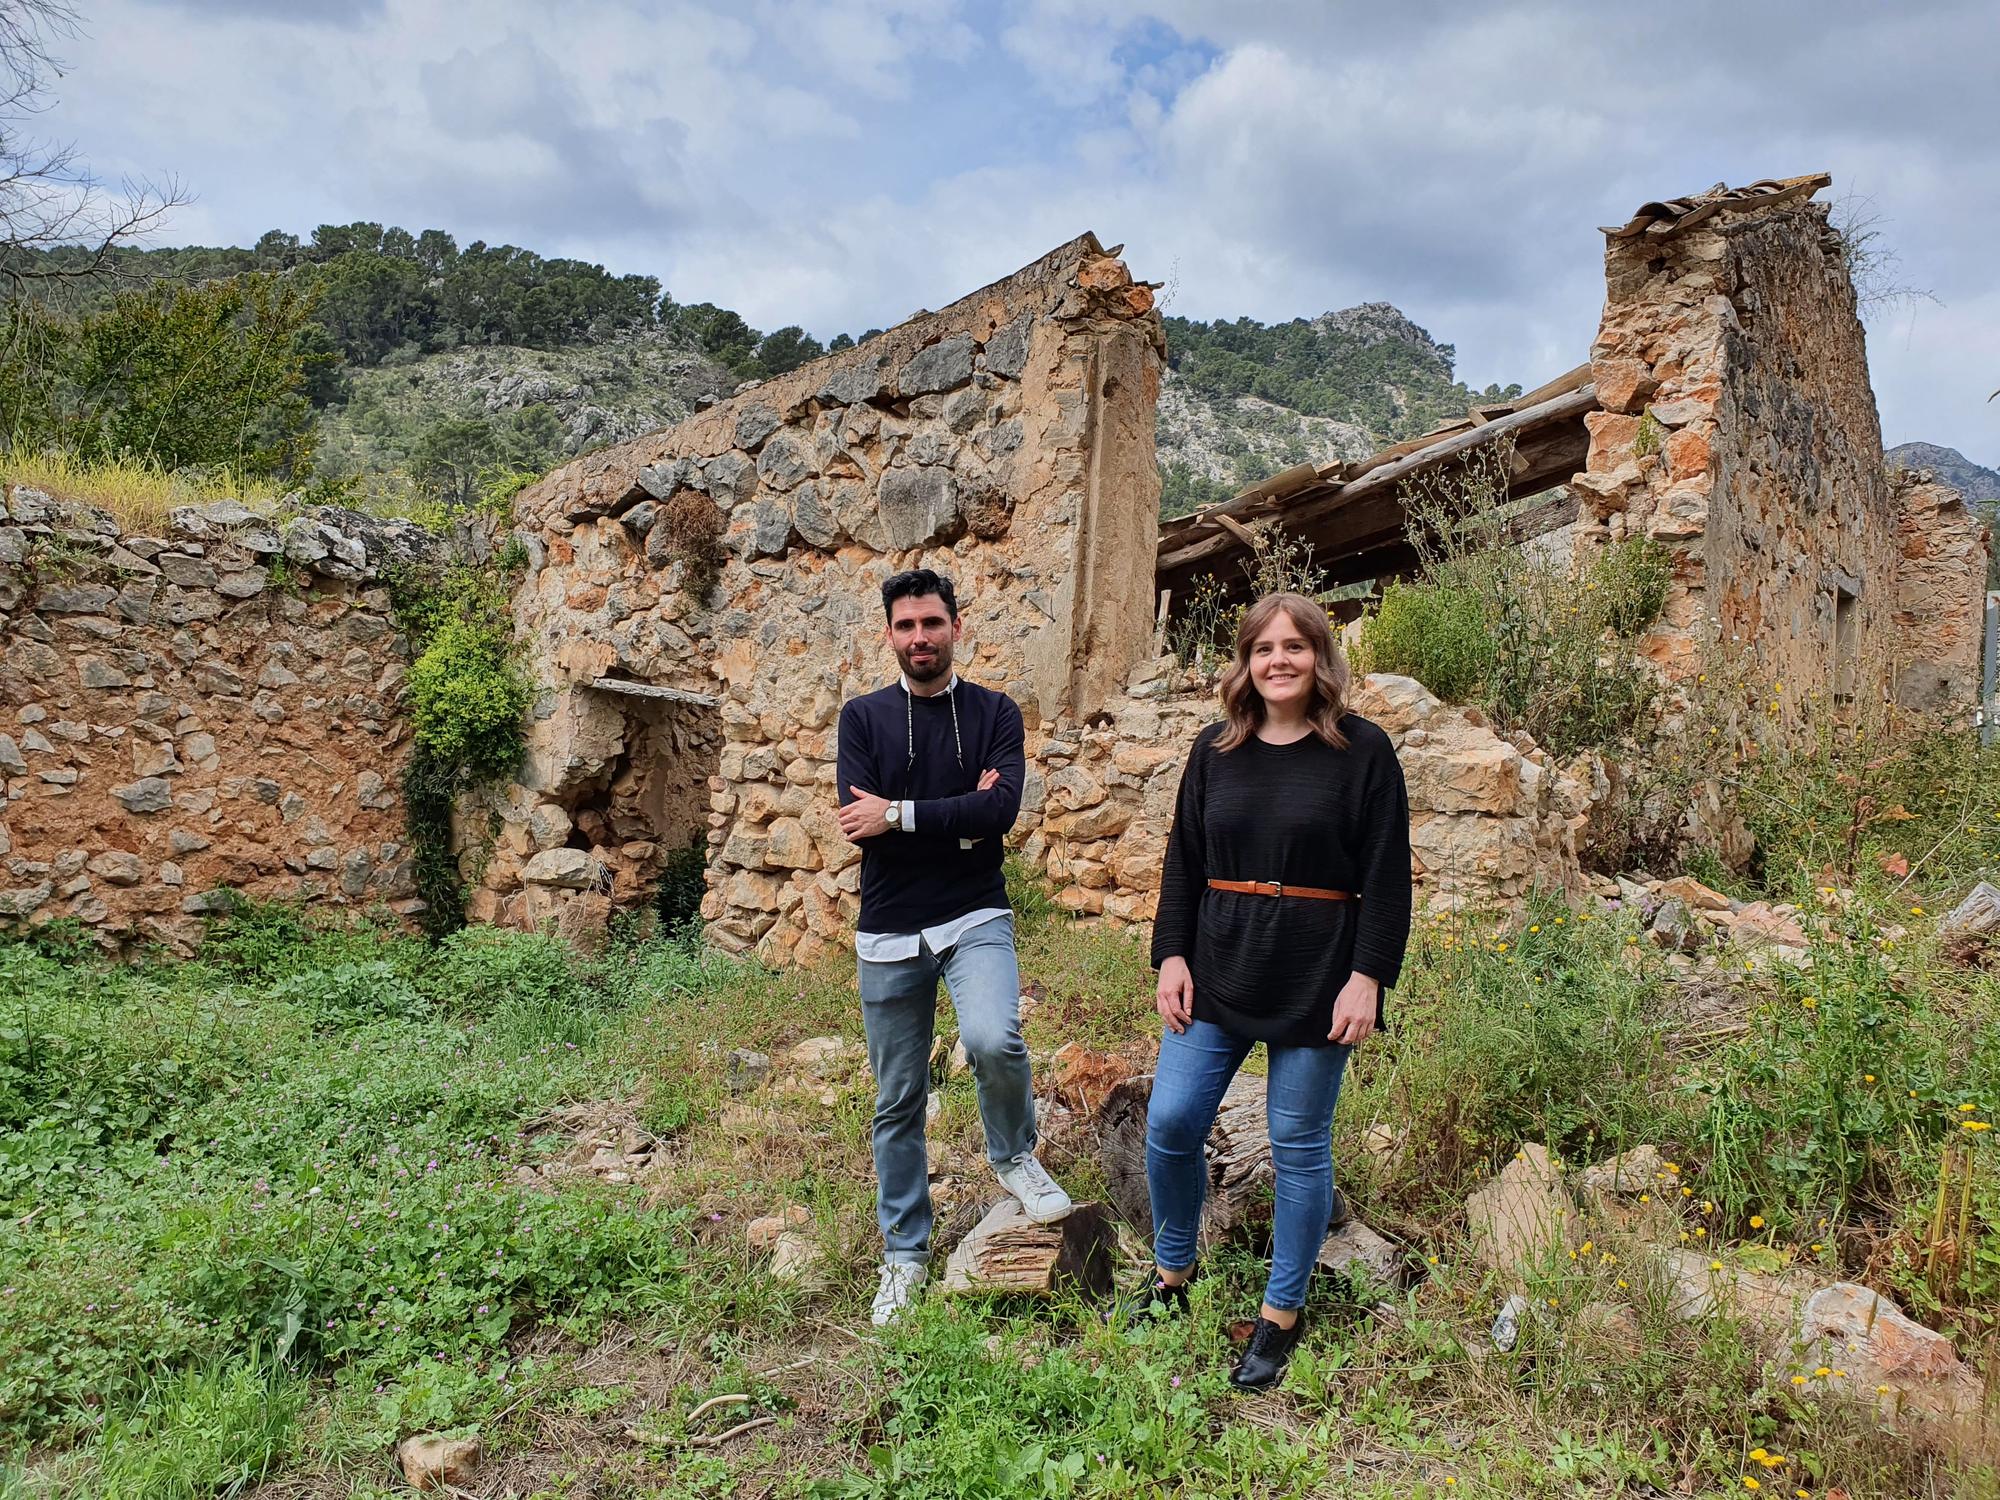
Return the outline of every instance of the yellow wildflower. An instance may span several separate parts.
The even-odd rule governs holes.
[[[1832,1372],[1830,1368],[1825,1366],[1819,1366],[1813,1373],[1816,1378],[1824,1378],[1830,1375]]]
[[[1758,1481],[1754,1478],[1746,1475],[1742,1477],[1742,1482],[1745,1488],[1751,1491],[1756,1491],[1761,1487]]]
[[[1762,1216],[1753,1214],[1749,1219],[1750,1226],[1754,1229],[1761,1229],[1765,1227],[1765,1221]]]

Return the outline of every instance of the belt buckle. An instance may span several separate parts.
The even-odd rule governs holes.
[[[1272,886],[1274,899],[1282,899],[1284,894],[1284,887],[1282,882],[1278,881],[1268,882]]]

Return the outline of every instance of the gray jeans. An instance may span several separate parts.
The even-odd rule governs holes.
[[[917,956],[892,963],[858,962],[868,1053],[878,1088],[872,1135],[878,1186],[878,1216],[888,1261],[927,1262],[933,1221],[925,1137],[930,1055],[934,1037],[938,979],[944,979],[958,1017],[960,1035],[975,1078],[989,1159],[998,1166],[1036,1147],[1035,1117],[1028,1051],[1020,1032],[1018,971],[1012,917],[997,917],[966,932],[956,945],[939,955],[922,943]]]

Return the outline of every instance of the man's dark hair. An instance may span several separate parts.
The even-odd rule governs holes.
[[[885,580],[880,589],[886,617],[893,619],[893,605],[896,600],[907,597],[918,598],[935,595],[940,598],[951,619],[956,620],[959,614],[952,580],[930,569],[916,569],[897,573]]]

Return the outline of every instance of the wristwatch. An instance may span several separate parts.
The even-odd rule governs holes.
[[[885,823],[891,828],[899,828],[901,821],[901,803],[896,801],[890,801],[885,809],[884,816]]]

